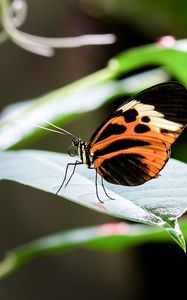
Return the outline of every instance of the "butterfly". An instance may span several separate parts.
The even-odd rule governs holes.
[[[58,193],[64,184],[67,176],[68,166],[74,165],[73,171],[66,184],[67,185],[71,179],[75,171],[76,166],[80,164],[86,164],[88,168],[94,168],[96,171],[96,190],[97,198],[102,202],[98,195],[97,182],[97,174],[101,175],[103,189],[108,197],[103,183],[103,179],[112,184],[128,186],[136,186],[141,185],[153,178],[156,178],[167,162],[170,156],[171,146],[187,124],[187,91],[185,87],[177,82],[170,82],[158,84],[143,91],[127,100],[107,117],[97,129],[87,143],[80,138],[73,136],[70,132],[64,131],[72,136],[72,144],[68,152],[72,156],[78,154],[79,158],[75,163],[69,163],[67,166],[64,179],[57,193]]]

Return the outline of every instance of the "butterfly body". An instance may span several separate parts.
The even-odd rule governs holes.
[[[158,175],[169,159],[171,146],[184,128],[187,122],[187,91],[185,87],[176,82],[167,82],[169,83],[159,84],[145,90],[125,102],[110,115],[98,128],[93,135],[88,143],[83,142],[80,138],[72,138],[72,146],[77,152],[82,163],[86,164],[90,168],[95,168],[96,172],[103,178],[110,183],[129,186],[133,186],[140,185]]]
[[[93,158],[85,142],[79,137],[79,138],[76,137],[72,139],[72,143],[73,149],[76,149],[76,151],[79,156],[82,163],[82,164],[86,164],[88,168],[91,168],[93,165]],[[73,155],[74,157],[74,154]]]

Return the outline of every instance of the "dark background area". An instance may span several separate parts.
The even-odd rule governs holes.
[[[187,38],[187,2],[180,0],[161,0],[157,1],[145,0],[73,0],[44,0],[31,0],[27,2],[29,6],[28,18],[21,30],[41,36],[74,36],[82,34],[101,33],[116,33],[118,40],[114,45],[96,46],[91,46],[75,49],[57,50],[55,56],[51,58],[45,58],[25,51],[9,41],[0,46],[1,61],[0,84],[1,109],[12,102],[30,99],[60,87],[89,74],[103,67],[112,56],[131,47],[154,42],[160,35],[171,34],[178,38]],[[8,300],[12,299],[27,300],[36,299],[119,299],[152,299],[173,298],[176,290],[179,298],[183,291],[184,278],[183,274],[186,268],[186,256],[179,247],[171,244],[151,244],[140,247],[133,248],[117,253],[96,252],[83,249],[74,250],[55,256],[43,256],[24,266],[11,276],[0,282],[0,299]],[[111,218],[77,205],[53,195],[10,182],[2,182],[0,186],[1,191],[0,212],[0,233],[1,237],[0,250],[1,260],[6,251],[38,237],[67,229],[99,224],[115,220]],[[110,111],[112,106],[108,105],[98,111],[90,113],[66,125],[66,129],[79,134],[86,141],[102,120]],[[28,146],[37,149],[66,152],[67,138],[62,138],[54,134]],[[173,152],[174,156],[187,161],[187,153],[182,152],[181,145],[185,144],[185,133]]]

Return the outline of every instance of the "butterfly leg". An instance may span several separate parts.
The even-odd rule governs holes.
[[[98,191],[97,176],[97,171],[96,173],[95,180],[96,194],[97,197],[100,203],[105,203],[100,199]]]
[[[106,196],[110,199],[112,200],[116,200],[114,198],[110,197],[106,191],[104,184],[103,178],[101,176],[101,180],[102,186]]]
[[[76,160],[76,162],[71,164],[70,162],[69,165],[74,165],[74,167],[71,175],[65,185],[65,187],[68,185],[71,179],[75,172],[76,166],[84,163],[81,162]]]
[[[71,179],[75,171],[76,167],[78,164],[82,164],[82,162],[77,161],[74,163],[68,163],[66,167],[64,178],[62,183],[56,193],[57,196],[59,192],[63,186],[66,180],[69,166],[74,166],[72,173],[67,182],[65,185],[66,186],[67,186]]]

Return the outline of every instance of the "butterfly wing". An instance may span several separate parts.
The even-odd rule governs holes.
[[[146,181],[157,176],[168,160],[171,146],[186,125],[187,121],[187,89],[177,82],[169,82],[167,83],[159,84],[145,90],[127,101],[111,114],[99,127],[93,135],[87,146],[93,158],[93,164],[97,172],[106,180],[111,183],[130,186],[143,184]]]

